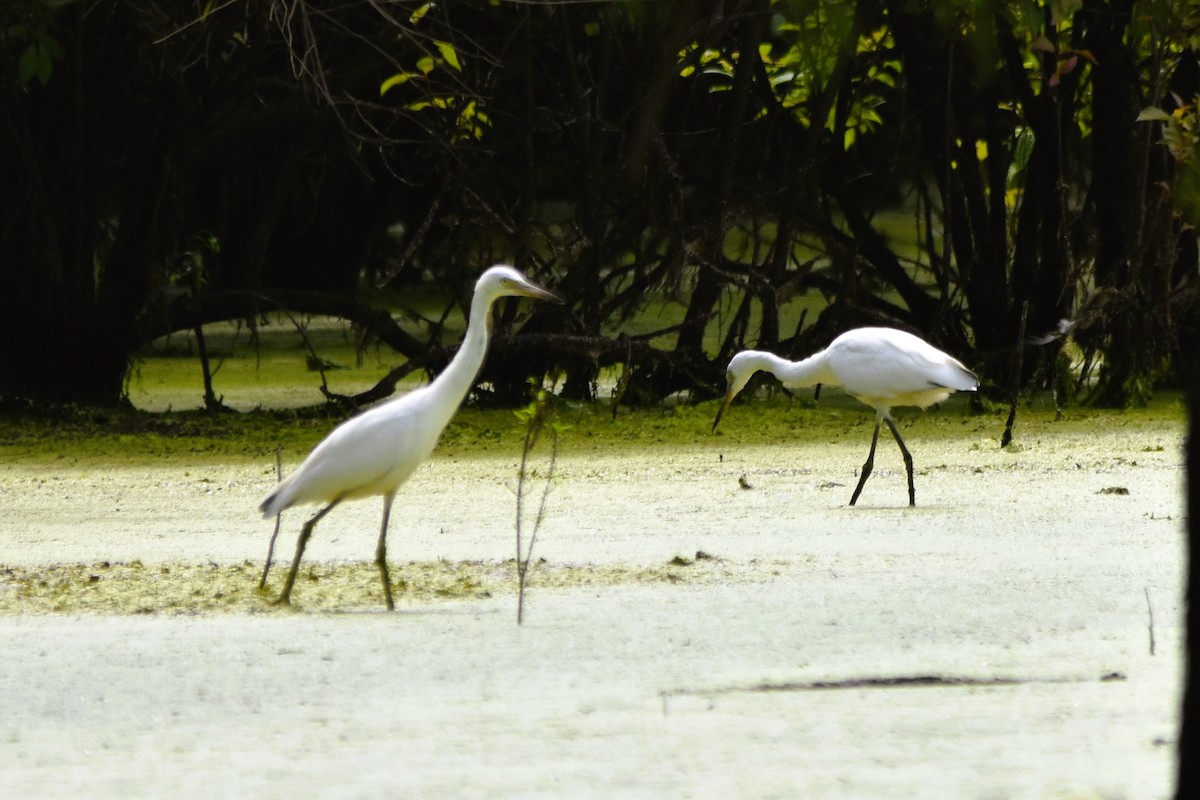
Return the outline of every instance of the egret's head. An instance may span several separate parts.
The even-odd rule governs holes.
[[[763,354],[756,351],[747,350],[736,354],[729,363],[726,374],[727,385],[726,394],[713,424],[714,432],[727,409],[736,396],[746,385],[752,376],[763,367]]]
[[[565,302],[563,298],[557,294],[541,287],[531,281],[515,268],[507,265],[496,265],[485,271],[478,281],[476,287],[476,294],[486,296],[492,300],[507,296],[524,296],[561,304]]]

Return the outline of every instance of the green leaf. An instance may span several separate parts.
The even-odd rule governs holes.
[[[19,62],[19,80],[22,86],[28,85],[33,78],[37,71],[38,49],[36,43],[26,47],[21,56]]]
[[[38,81],[43,87],[47,85],[52,73],[55,54],[58,50],[57,43],[44,37],[40,37],[23,50],[19,63],[19,80],[22,86],[26,86],[36,77]]]
[[[381,98],[387,91],[406,82],[416,76],[412,73],[399,73],[390,77],[380,85],[380,94]]]
[[[461,71],[461,65],[455,48],[451,43],[439,40],[434,40],[434,44],[438,49],[444,61],[450,66],[457,71]]]
[[[1170,115],[1163,110],[1159,108],[1151,106],[1144,109],[1138,114],[1136,121],[1166,121],[1170,119]]]
[[[423,4],[413,11],[409,19],[410,24],[415,25],[420,22],[423,17],[433,8],[433,2],[428,2]]]
[[[436,96],[427,99],[415,101],[404,106],[407,110],[414,111],[422,110],[427,108],[450,109],[454,107],[456,103],[456,98],[441,96]]]
[[[425,56],[418,60],[416,64],[417,69],[423,74],[428,75],[436,66],[435,60],[429,56]]]

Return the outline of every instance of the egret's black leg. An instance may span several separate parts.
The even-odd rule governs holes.
[[[868,457],[862,468],[860,478],[855,490],[850,501],[851,506],[855,505],[866,481],[873,469],[873,461],[876,449],[882,417],[877,417],[877,422],[875,427],[872,441]]]
[[[268,553],[260,581],[259,589],[265,588],[273,560],[273,554],[276,542],[281,526],[281,514],[276,514],[274,528],[269,543]]]
[[[913,461],[912,457],[897,429],[890,417],[884,417],[902,453],[906,467],[908,483],[908,490],[910,502],[910,506],[915,506],[915,495]]]
[[[384,496],[384,502],[382,522],[376,553],[376,563],[379,569],[383,586],[388,611],[394,610],[394,605],[389,573],[386,558],[386,539],[392,502],[395,494]]]
[[[290,605],[290,595],[296,579],[300,562],[308,541],[317,522],[336,507],[340,501],[340,497],[326,506],[305,523],[298,538],[296,552],[280,595],[274,602],[277,605]]]

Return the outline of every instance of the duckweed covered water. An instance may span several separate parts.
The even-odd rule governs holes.
[[[0,498],[29,517],[38,504],[67,503],[85,523],[68,527],[59,542],[85,541],[110,526],[135,524],[128,536],[188,540],[199,521],[181,512],[181,504],[240,524],[254,517],[254,495],[271,484],[277,446],[290,470],[340,419],[272,413],[237,415],[112,413],[90,411],[55,418],[0,418]],[[817,405],[806,399],[777,397],[736,404],[716,435],[710,431],[716,402],[617,413],[615,421],[605,408],[560,404],[554,414],[565,427],[560,444],[561,469],[549,505],[552,520],[575,519],[579,511],[568,501],[573,481],[594,482],[597,459],[612,480],[614,468],[639,477],[643,513],[655,513],[665,497],[679,498],[726,459],[742,462],[729,486],[764,503],[809,469],[792,455],[778,460],[772,448],[797,443],[817,444],[853,462],[814,478],[823,490],[847,495],[868,444],[874,415],[851,399],[828,392]],[[918,503],[923,506],[934,486],[928,476],[946,468],[933,453],[961,462],[942,483],[950,491],[969,490],[963,474],[1028,473],[1027,480],[1072,482],[1064,467],[1104,475],[1090,496],[1127,497],[1130,488],[1111,475],[1139,464],[1175,464],[1184,410],[1178,396],[1164,395],[1148,408],[1119,412],[1072,408],[1061,414],[1044,405],[1021,410],[1015,444],[1001,454],[998,445],[1004,412],[972,411],[965,396],[925,413],[901,411],[898,420],[916,460]],[[162,563],[102,561],[75,563],[52,557],[34,564],[0,564],[0,614],[255,614],[279,611],[270,604],[287,569],[297,520],[292,516],[280,543],[269,592],[257,590],[262,561],[211,563],[179,562],[177,552]],[[763,574],[764,564],[689,557],[674,563],[549,563],[536,567],[529,591],[591,586],[728,582]],[[475,600],[517,593],[512,561],[419,560],[391,566],[400,606]],[[516,466],[524,430],[512,411],[464,409],[449,426],[434,457],[450,480],[480,459],[500,458]],[[305,610],[375,610],[383,607],[377,571],[372,563],[305,561],[292,599]],[[496,507],[485,529],[493,539],[482,552],[505,551],[513,507]],[[362,552],[371,549],[373,519],[355,528],[339,514],[317,536],[362,535]],[[684,505],[720,517],[729,503],[708,489]],[[403,489],[404,505],[429,503],[429,487]],[[228,486],[208,480],[228,463],[243,466]],[[867,493],[869,503],[893,500],[875,478]],[[880,458],[884,473],[899,466],[885,441]],[[532,465],[532,480],[539,480],[547,464],[544,450]],[[49,508],[28,524],[53,523],[60,514]],[[96,478],[119,467],[121,486]],[[641,526],[636,511],[609,521]],[[248,497],[230,506],[221,495],[248,493]],[[494,470],[489,466],[487,481],[503,481]],[[686,530],[687,519],[665,523]],[[657,464],[679,462],[665,474]],[[100,550],[100,557],[130,558]]]
[[[0,615],[41,614],[151,614],[174,615],[287,613],[290,609],[273,604],[288,563],[276,564],[266,589],[258,588],[263,564],[145,564],[137,561],[129,563],[60,564],[44,567],[0,566]],[[437,561],[389,565],[397,607],[477,600],[517,593],[514,562],[459,562]],[[734,566],[701,553],[694,559],[677,558],[665,564],[640,567],[621,565],[534,565],[529,592],[632,584],[686,583],[696,585],[743,580],[757,570]],[[331,563],[303,563],[293,593],[294,608],[310,611],[382,611],[382,592],[374,563]]]

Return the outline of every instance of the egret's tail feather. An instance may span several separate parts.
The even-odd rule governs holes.
[[[976,391],[979,386],[978,376],[959,362],[955,361],[946,365],[939,376],[937,384],[946,388],[958,391]]]
[[[279,494],[278,490],[265,497],[259,507],[259,509],[265,519],[271,518],[275,516],[279,513],[275,508]]]
[[[276,516],[291,507],[297,504],[297,490],[296,479],[303,471],[298,469],[277,484],[259,505],[259,509],[265,519],[269,519]]]
[[[293,504],[293,494],[289,489],[291,485],[290,477],[278,484],[270,494],[261,502],[259,509],[265,519],[269,519],[280,514]]]
[[[977,375],[970,370],[960,365],[960,371],[958,376],[961,381],[954,387],[960,391],[974,391],[978,389],[980,381]]]

